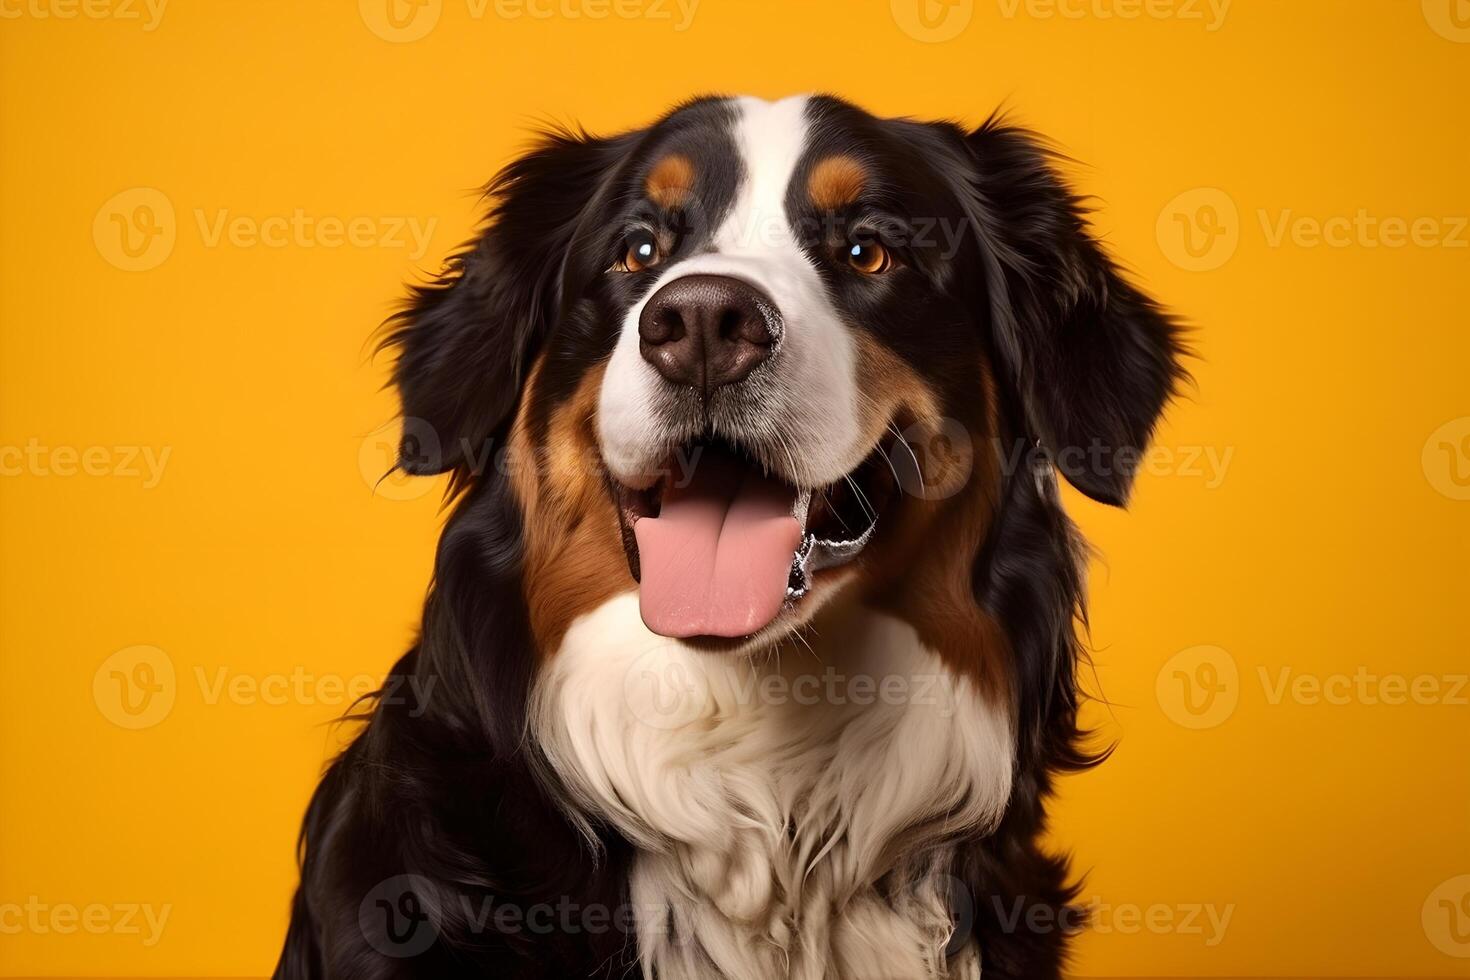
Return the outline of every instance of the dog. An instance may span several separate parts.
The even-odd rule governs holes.
[[[411,475],[450,474],[450,501],[418,639],[361,717],[366,724],[318,785],[301,828],[301,879],[276,977],[713,978],[1057,978],[1080,919],[1067,861],[1040,845],[1053,777],[1102,760],[1078,725],[1085,548],[1060,504],[1058,474],[1091,499],[1120,507],[1160,415],[1186,376],[1180,323],[1126,279],[1096,240],[1048,142],[996,115],[978,127],[877,117],[834,96],[780,99],[705,97],[678,106],[648,128],[606,138],[552,130],[491,181],[484,227],[384,328],[404,420],[398,468]]]

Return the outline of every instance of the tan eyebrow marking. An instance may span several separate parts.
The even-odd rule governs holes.
[[[695,172],[693,162],[686,156],[675,153],[664,157],[652,168],[645,182],[645,189],[648,197],[661,207],[670,208],[679,206],[687,199],[693,187]]]
[[[830,211],[839,209],[853,203],[863,191],[868,178],[867,169],[861,162],[851,156],[837,155],[823,159],[814,166],[808,180],[808,196],[818,209]]]

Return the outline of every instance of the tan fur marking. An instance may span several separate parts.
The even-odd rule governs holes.
[[[867,171],[864,165],[853,157],[840,155],[825,158],[814,166],[808,180],[808,196],[818,209],[829,211],[838,210],[854,202],[862,192],[867,182]]]
[[[853,566],[823,574],[829,584],[856,575],[856,592],[877,608],[905,619],[951,668],[974,678],[994,697],[1005,696],[1005,638],[997,623],[976,603],[971,587],[971,564],[993,519],[999,464],[985,442],[993,431],[994,394],[989,365],[976,365],[982,394],[972,406],[947,409],[965,416],[947,420],[934,390],[886,346],[858,334],[860,388],[869,394],[860,410],[865,441],[893,448],[897,442],[887,423],[895,419],[916,459],[928,493],[897,492],[876,539]],[[533,633],[544,656],[555,652],[572,621],[618,594],[636,588],[623,553],[617,514],[607,492],[593,422],[605,364],[589,369],[572,395],[551,414],[544,445],[532,446],[527,414],[542,372],[540,361],[532,370],[511,437],[511,479],[523,509],[525,528],[524,585]],[[969,438],[953,437],[956,422]]]
[[[923,640],[955,670],[973,677],[994,696],[1005,695],[1005,636],[997,623],[978,605],[971,588],[971,564],[989,529],[995,508],[994,489],[999,483],[994,454],[985,451],[992,400],[988,365],[977,366],[986,395],[966,410],[974,417],[946,419],[933,390],[910,367],[881,344],[858,335],[860,389],[873,394],[864,410],[865,427],[873,441],[906,453],[892,432],[881,431],[887,419],[894,418],[923,475],[924,494],[900,491],[888,508],[889,523],[880,525],[880,536],[860,559],[870,602],[912,624]]]
[[[617,514],[607,490],[594,432],[593,421],[605,363],[588,371],[572,395],[553,411],[548,424],[545,445],[533,446],[526,415],[541,374],[539,360],[529,379],[511,437],[511,478],[524,513],[524,588],[533,633],[542,655],[554,654],[571,622],[617,594],[636,588],[623,551]]]
[[[695,172],[692,160],[681,154],[671,154],[658,161],[648,175],[645,185],[646,195],[662,208],[674,208],[684,203],[693,189]]]

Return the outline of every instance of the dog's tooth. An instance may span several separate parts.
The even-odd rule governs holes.
[[[804,597],[810,589],[810,574],[807,566],[815,540],[811,533],[806,533],[794,555],[787,593],[788,601],[794,601]]]
[[[800,489],[797,494],[792,509],[792,515],[798,522],[804,533],[805,532],[812,494],[811,489]]]

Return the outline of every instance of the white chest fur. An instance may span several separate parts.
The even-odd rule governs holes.
[[[706,654],[649,632],[640,621],[636,594],[625,594],[576,621],[537,685],[533,731],[570,794],[573,810],[607,819],[639,849],[630,877],[644,974],[666,980],[787,977],[793,980],[979,977],[979,953],[971,946],[955,958],[944,956],[952,931],[949,872],[956,834],[991,828],[1005,809],[1011,785],[1012,728],[1004,706],[989,704],[967,680],[951,675],[905,622],[853,608],[783,663]]]

